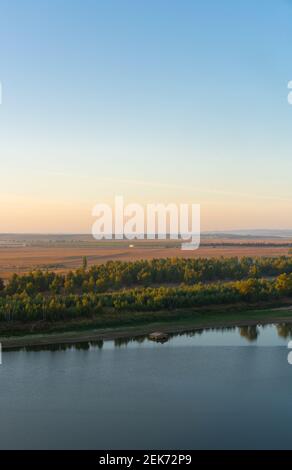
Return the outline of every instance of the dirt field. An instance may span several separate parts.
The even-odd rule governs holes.
[[[143,259],[174,257],[217,257],[222,256],[226,257],[235,256],[275,256],[288,255],[291,240],[241,240],[220,239],[212,240],[205,239],[198,250],[192,251],[181,251],[179,242],[151,241],[134,241],[132,248],[129,241],[105,242],[95,242],[88,238],[65,238],[58,235],[58,238],[32,237],[28,238],[12,237],[4,239],[0,237],[0,277],[7,279],[14,273],[21,274],[37,268],[52,270],[60,272],[65,272],[71,269],[76,269],[82,265],[82,259],[85,255],[88,260],[88,265],[103,263],[109,260],[121,260],[125,261]]]

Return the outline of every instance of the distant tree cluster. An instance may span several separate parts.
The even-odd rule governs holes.
[[[25,292],[30,295],[45,292],[56,294],[64,293],[68,294],[99,293],[130,287],[177,284],[184,284],[191,285],[201,282],[240,280],[248,278],[274,277],[283,273],[292,273],[292,257],[282,257],[274,258],[256,258],[244,257],[240,259],[236,257],[228,258],[214,258],[208,259],[204,258],[190,259],[175,258],[143,260],[132,262],[110,261],[105,264],[94,266],[87,269],[87,259],[83,258],[83,268],[75,271],[71,271],[66,275],[61,275],[57,273],[37,270],[26,275],[19,276],[14,274],[5,288],[2,283],[2,291],[9,295],[18,294]]]

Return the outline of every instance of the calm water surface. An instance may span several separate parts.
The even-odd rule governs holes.
[[[62,448],[93,449],[152,448],[163,449],[292,448],[292,367],[287,360],[288,351],[287,346],[292,330],[288,325],[272,326],[212,330],[174,336],[165,344],[156,344],[145,339],[77,345],[68,347],[60,346],[46,350],[23,350],[3,353],[3,363],[0,367],[0,448]]]

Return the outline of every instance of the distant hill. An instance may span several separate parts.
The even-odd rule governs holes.
[[[292,229],[282,229],[284,230],[278,229],[243,229],[241,230],[220,231],[208,232],[203,232],[202,235],[203,239],[205,237],[211,238],[209,237],[220,238],[238,238],[236,237],[245,238],[292,238]]]

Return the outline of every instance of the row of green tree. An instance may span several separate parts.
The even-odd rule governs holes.
[[[124,287],[147,286],[173,284],[183,284],[192,285],[199,282],[214,281],[240,280],[250,278],[274,277],[283,273],[292,273],[292,257],[283,257],[274,258],[252,258],[248,257],[238,258],[214,258],[208,259],[204,258],[190,259],[176,258],[145,260],[132,262],[110,261],[105,264],[93,266],[88,269],[85,260],[83,268],[70,272],[65,275],[44,271],[37,270],[26,275],[19,276],[15,273],[6,286],[0,283],[0,290],[3,296],[26,292],[29,296],[45,292],[53,294],[68,294],[97,293],[120,289]]]
[[[56,294],[48,296],[44,293],[39,293],[35,295],[30,295],[25,292],[0,297],[0,321],[30,321],[43,320],[52,321],[94,316],[111,312],[133,311],[137,312],[169,310],[211,305],[223,305],[241,302],[248,302],[271,301],[286,296],[292,296],[292,273],[288,274],[282,274],[273,280],[251,278],[247,280],[210,283],[199,283],[192,286],[183,285],[175,287],[151,287],[127,289],[105,293],[98,293],[94,292],[78,294]]]

